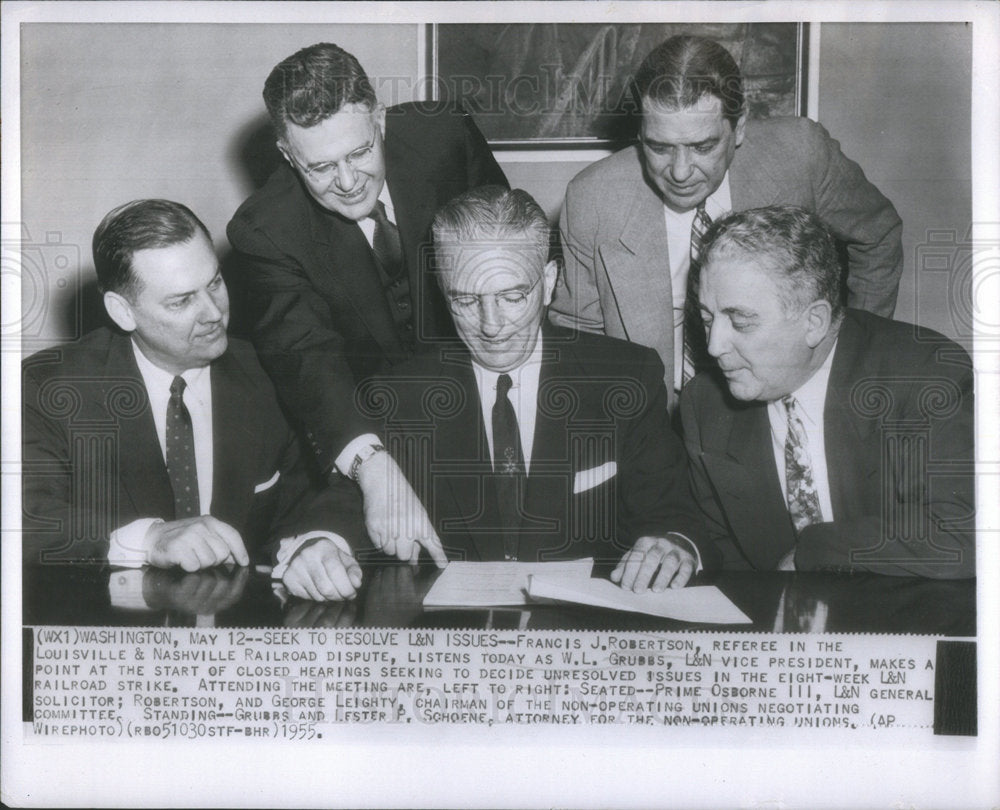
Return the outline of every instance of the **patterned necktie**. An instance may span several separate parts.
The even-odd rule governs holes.
[[[403,259],[401,242],[398,230],[395,224],[388,219],[383,202],[378,200],[370,216],[375,221],[375,228],[373,238],[373,251],[383,270],[390,279],[396,278],[401,274],[403,267]]]
[[[703,238],[712,222],[705,210],[705,203],[703,202],[697,207],[691,231],[689,271],[683,329],[683,347],[682,388],[693,377],[702,363],[698,361],[705,353],[700,345],[703,334],[700,316],[697,311],[696,301],[692,300],[692,290],[698,269]]]
[[[492,413],[494,464],[494,477],[504,540],[504,557],[508,560],[516,560],[518,551],[518,531],[520,524],[520,511],[518,505],[518,493],[525,469],[516,414],[507,394],[513,385],[509,374],[501,374],[497,381],[497,394]]]
[[[175,376],[170,387],[171,394],[167,408],[166,433],[166,462],[169,476],[174,494],[175,519],[195,517],[201,514],[192,424],[190,415],[183,401],[183,394],[186,384],[185,380],[180,376]]]
[[[786,496],[789,513],[797,534],[801,532],[805,527],[814,523],[822,522],[822,515],[812,469],[803,422],[798,413],[795,398],[788,394],[781,400],[787,411],[788,429],[784,450],[786,473]]]

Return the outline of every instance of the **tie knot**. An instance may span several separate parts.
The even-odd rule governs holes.
[[[384,204],[381,200],[377,200],[370,216],[378,225],[382,225],[387,224],[388,220]]]
[[[186,386],[186,382],[182,376],[178,375],[174,377],[170,387],[170,391],[173,396],[178,397],[182,396]]]
[[[497,392],[498,398],[506,397],[512,386],[512,379],[507,373],[499,375],[497,382]]]
[[[784,406],[788,414],[791,415],[795,411],[796,405],[796,401],[793,395],[789,394],[784,396],[780,400]]]

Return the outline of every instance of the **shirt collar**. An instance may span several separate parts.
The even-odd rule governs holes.
[[[518,387],[522,373],[537,373],[541,363],[543,336],[539,326],[539,332],[533,351],[519,367],[507,372],[499,372],[488,369],[480,365],[473,359],[472,363],[479,390],[483,392],[495,390],[500,373],[506,373],[510,375],[512,380],[512,387]]]
[[[792,394],[804,419],[808,419],[813,425],[821,426],[823,422],[823,416],[826,396],[833,359],[837,345],[836,339],[829,352],[821,365],[811,377],[796,390]]]
[[[175,375],[159,367],[143,353],[134,338],[131,342],[137,365],[147,389],[151,394],[164,391],[168,393]],[[206,372],[210,366],[205,366],[185,370],[181,375],[189,388],[198,391],[207,383],[209,376]]]

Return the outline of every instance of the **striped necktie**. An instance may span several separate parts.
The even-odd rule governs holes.
[[[705,210],[705,203],[703,202],[697,207],[691,231],[689,271],[683,330],[683,348],[682,387],[688,383],[702,364],[700,360],[704,352],[699,350],[698,346],[702,332],[701,320],[697,312],[697,302],[692,300],[691,292],[699,265],[703,238],[712,222]]]

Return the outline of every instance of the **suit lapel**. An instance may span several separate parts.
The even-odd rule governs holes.
[[[759,569],[771,569],[795,541],[792,524],[789,519],[774,460],[769,423],[765,404],[753,404],[734,411],[728,436],[720,436],[718,449],[707,448],[702,457],[716,484],[734,535],[746,556]]]
[[[386,354],[392,355],[400,353],[401,349],[386,299],[381,286],[371,250],[359,226],[322,209],[310,201],[309,209],[311,238],[317,254],[315,265],[320,271],[312,276],[312,281],[328,300],[347,300]]]
[[[457,382],[462,393],[462,405],[453,416],[435,419],[432,462],[452,471],[443,476],[430,475],[429,480],[442,487],[442,528],[455,540],[464,541],[464,546],[484,560],[497,558],[490,534],[476,531],[476,527],[495,527],[499,525],[495,494],[490,476],[491,466],[481,412],[479,395],[469,356],[462,350],[446,360],[444,376]]]
[[[112,418],[118,428],[119,477],[120,489],[131,502],[133,514],[139,517],[154,515],[174,516],[173,492],[157,435],[152,413],[147,397],[147,406],[135,418]],[[102,386],[103,408],[112,400],[111,387],[116,379],[126,378],[137,381],[145,393],[145,386],[135,360],[130,338],[115,334],[111,339],[105,366],[105,378],[109,384]]]
[[[255,470],[245,462],[249,459],[259,458],[260,433],[251,422],[254,412],[252,403],[255,392],[230,354],[226,352],[211,365],[213,452],[213,489],[211,514],[232,525],[243,526],[249,506],[247,493],[253,491]]]
[[[827,470],[834,517],[868,512],[871,488],[879,488],[878,448],[880,444],[874,435],[879,419],[862,420],[851,400],[852,390],[857,381],[865,377],[864,358],[866,354],[863,337],[851,318],[847,317],[842,325],[835,350],[824,408],[824,429]]]

